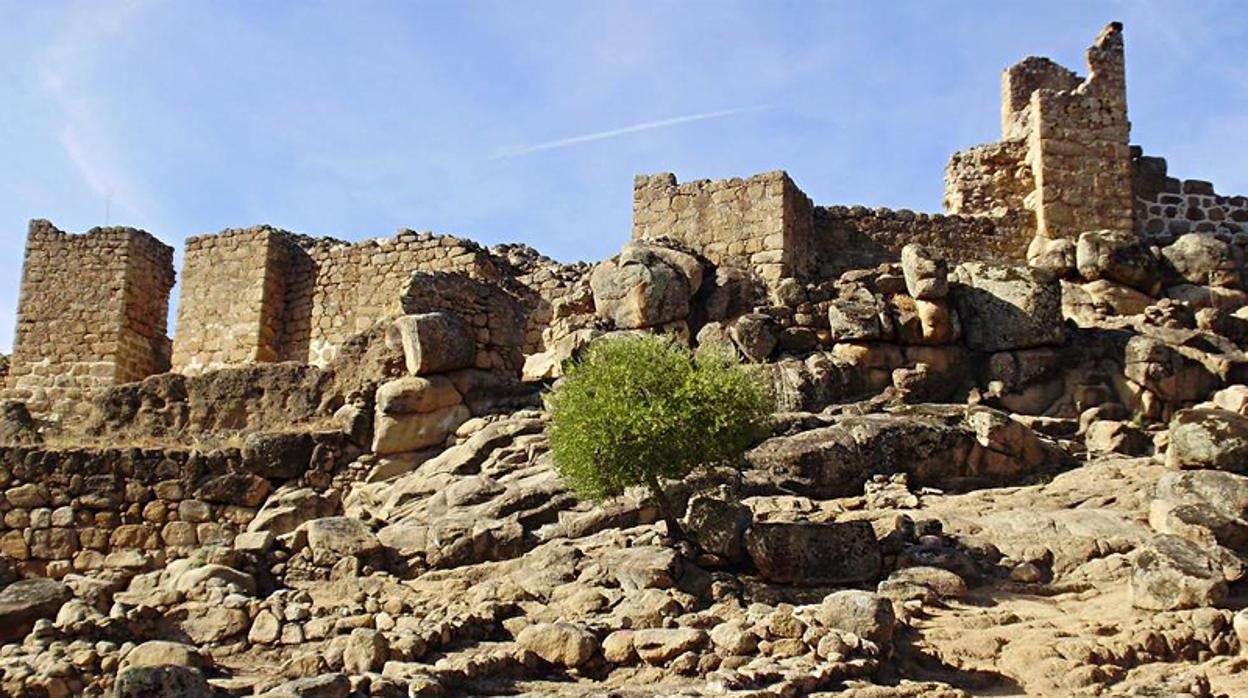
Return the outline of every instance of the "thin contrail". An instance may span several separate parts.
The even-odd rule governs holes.
[[[643,131],[673,126],[693,122],[725,117],[738,114],[769,109],[771,105],[758,105],[676,117],[643,123],[625,127],[530,145],[514,146],[500,150],[495,158],[510,158],[579,144],[607,139]]]

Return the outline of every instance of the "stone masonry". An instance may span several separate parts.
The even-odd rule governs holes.
[[[17,332],[5,397],[26,400],[34,412],[67,414],[93,390],[136,380],[169,369],[169,341],[166,335],[168,297],[175,280],[171,249],[144,231],[128,228],[95,228],[82,235],[67,234],[42,219],[30,223],[19,303]]]
[[[188,375],[237,364],[286,360],[323,366],[335,357],[342,342],[389,317],[402,314],[399,298],[413,271],[460,271],[475,277],[492,278],[498,274],[486,251],[473,241],[403,230],[395,238],[351,244],[332,239],[314,239],[264,226],[189,239],[186,249],[183,298],[178,315],[178,341],[174,349],[173,368]]]
[[[1022,208],[1034,214],[1036,234],[1049,238],[1074,238],[1082,231],[1103,229],[1127,232],[1133,230],[1132,172],[1129,143],[1130,125],[1127,116],[1124,51],[1121,23],[1110,23],[1087,51],[1087,78],[1083,78],[1048,59],[1031,57],[1006,70],[1002,80],[1002,141],[955,154],[947,167],[945,205],[949,212],[994,217]]]
[[[98,228],[83,236],[66,235],[42,220],[31,223],[15,351],[6,396],[26,400],[37,415],[67,410],[91,388],[136,380],[169,369],[191,376],[229,366],[286,361],[325,367],[349,339],[403,313],[403,298],[414,273],[458,273],[488,286],[481,297],[503,298],[491,308],[463,308],[479,333],[500,335],[481,356],[493,368],[512,371],[520,357],[547,351],[551,328],[566,323],[588,297],[588,264],[561,265],[524,246],[485,247],[461,238],[402,230],[394,237],[351,244],[336,239],[306,237],[267,226],[228,230],[187,240],[177,331],[171,357],[163,319],[173,278],[170,249],[142,231]],[[1218,195],[1209,182],[1170,178],[1164,161],[1129,146],[1122,26],[1112,22],[1088,49],[1086,78],[1046,58],[1029,57],[1004,71],[1002,79],[1002,140],[955,153],[946,168],[945,214],[839,205],[817,206],[783,170],[733,179],[680,182],[669,172],[634,178],[633,239],[671,238],[712,263],[751,275],[775,294],[788,279],[819,284],[849,270],[896,260],[903,245],[916,242],[939,252],[950,262],[1023,260],[1033,237],[1072,238],[1089,229],[1172,237],[1189,231],[1233,235],[1248,226],[1248,204],[1243,197]],[[517,314],[503,322],[489,313]]]

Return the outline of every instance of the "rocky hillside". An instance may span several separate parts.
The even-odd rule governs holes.
[[[580,271],[542,338],[547,351],[526,357],[523,377],[473,367],[484,321],[446,311],[409,314],[359,335],[324,369],[285,364],[228,369],[192,378],[164,374],[99,395],[74,423],[40,424],[17,402],[0,410],[0,689],[13,696],[691,696],[1248,695],[1245,563],[1248,553],[1248,314],[1244,309],[1244,239],[1192,234],[1155,240],[1088,232],[1077,240],[1032,245],[1029,266],[949,265],[929,250],[907,246],[900,261],[817,284],[788,279],[770,288],[666,240],[634,241],[613,259]],[[737,463],[705,468],[669,486],[691,540],[674,540],[643,490],[600,505],[576,499],[551,466],[541,394],[589,341],[614,332],[670,332],[693,344],[724,341],[769,371],[781,406],[771,433]]]

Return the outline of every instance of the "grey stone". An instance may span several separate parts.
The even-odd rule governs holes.
[[[763,578],[775,583],[805,585],[819,585],[873,581],[880,575],[882,559],[880,546],[870,523],[863,521],[837,523],[756,523],[746,532],[745,543],[749,556]]]
[[[401,346],[408,372],[415,376],[442,373],[473,366],[476,358],[476,344],[472,331],[460,317],[452,313],[437,312],[402,316],[394,321],[389,332],[390,342]]]

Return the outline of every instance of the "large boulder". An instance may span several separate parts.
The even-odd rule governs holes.
[[[1076,270],[1076,244],[1068,238],[1049,238],[1041,236],[1037,236],[1032,239],[1026,252],[1026,259],[1029,266],[1059,278],[1067,278],[1073,276]]]
[[[381,456],[416,451],[441,444],[456,429],[471,416],[470,411],[463,403],[463,397],[449,378],[442,376],[423,377],[409,376],[384,383],[376,392],[377,415],[374,430],[373,451]]]
[[[367,524],[357,519],[346,517],[327,517],[310,521],[305,526],[307,534],[307,543],[315,558],[328,560],[331,564],[344,556],[366,557],[381,552],[382,545]]]
[[[60,609],[73,595],[71,589],[61,582],[44,578],[35,578],[14,582],[0,591],[0,642],[12,642],[20,640],[32,629],[36,621],[43,619],[54,619]]]
[[[400,317],[393,322],[387,340],[402,347],[408,372],[414,376],[442,373],[473,366],[476,358],[476,344],[472,331],[458,315],[445,312],[433,312]]]
[[[685,527],[693,538],[703,550],[729,561],[737,562],[744,559],[744,534],[752,521],[751,509],[742,503],[705,494],[699,494],[690,499],[686,508]]]
[[[1060,345],[1064,339],[1060,283],[1047,273],[1026,267],[1010,266],[993,266],[982,263],[964,263],[955,270],[952,293],[968,347],[984,351],[1001,351],[1049,345]]]
[[[1248,417],[1230,411],[1217,409],[1189,409],[1179,411],[1172,420],[1170,426],[1170,438],[1166,454],[1166,463],[1168,467],[1179,469],[1216,469],[1248,475]]]
[[[1180,237],[1172,244],[1161,250],[1168,270],[1179,279],[1198,286],[1209,286],[1231,288],[1239,288],[1242,283],[1243,254],[1239,247],[1224,242],[1211,235],[1190,233]]]
[[[127,654],[123,663],[123,668],[133,666],[137,667],[180,666],[200,669],[205,663],[204,658],[196,647],[183,643],[158,640],[152,640],[141,643]]]
[[[602,262],[593,269],[590,279],[597,315],[601,318],[611,320],[619,329],[633,329],[651,327],[685,319],[689,315],[694,281],[701,283],[701,273],[694,279],[690,279],[691,267],[675,256],[680,253],[654,245],[634,242],[627,244],[617,259]]]
[[[1079,273],[1086,280],[1093,281],[1104,279],[1121,283],[1147,294],[1156,294],[1160,288],[1160,267],[1158,259],[1140,237],[1132,233],[1099,230],[1081,233],[1076,248],[1076,262]]]
[[[119,672],[116,677],[112,695],[116,698],[149,698],[157,696],[177,696],[181,698],[212,698],[216,694],[202,673],[195,668],[173,665],[160,666],[131,666]]]
[[[335,502],[309,488],[302,488],[286,491],[280,491],[269,498],[247,527],[248,532],[270,532],[275,535],[281,535],[293,531],[305,522],[333,514],[337,509]]]
[[[1220,562],[1192,541],[1173,535],[1157,535],[1135,552],[1129,586],[1131,604],[1137,608],[1159,611],[1169,611],[1212,606],[1221,602],[1227,596],[1227,580]]]
[[[847,631],[873,642],[886,652],[891,646],[896,621],[896,617],[892,603],[889,599],[871,592],[856,590],[844,590],[827,595],[816,609],[816,618],[826,627]]]
[[[313,676],[308,676],[283,683],[259,695],[259,698],[347,698],[351,693],[351,682],[346,675],[339,673],[332,673]]]
[[[904,278],[908,294],[915,299],[926,300],[936,300],[944,298],[948,292],[948,269],[947,262],[937,251],[912,243],[902,247],[900,258]]]
[[[747,452],[746,459],[754,468],[746,473],[747,481],[822,499],[860,494],[864,483],[875,475],[908,474],[916,484],[938,486],[969,478],[991,482],[1011,482],[1048,462],[1057,462],[1061,454],[1044,444],[1030,428],[999,411],[980,406],[969,408],[959,406],[917,405],[903,412],[839,416],[832,425],[770,438]]]
[[[889,339],[893,336],[891,319],[882,300],[864,286],[844,287],[839,297],[831,301],[828,307],[829,332],[833,342]]]
[[[1220,545],[1243,554],[1248,553],[1248,477],[1218,470],[1185,470],[1168,472],[1158,481],[1155,498],[1150,506],[1149,519],[1150,525],[1159,532],[1181,536],[1207,547]]]
[[[570,623],[539,623],[527,626],[517,635],[516,642],[549,663],[570,668],[583,665],[593,658],[600,648],[597,639],[592,633]]]
[[[749,556],[763,578],[773,583],[815,586],[873,581],[880,577],[882,561],[881,550],[873,528],[868,521],[833,523],[796,522],[792,523],[754,523],[745,534],[745,546]]]

